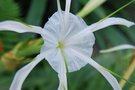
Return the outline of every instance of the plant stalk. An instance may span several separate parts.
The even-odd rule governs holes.
[[[134,71],[135,67],[135,58],[133,58],[133,60],[127,69],[123,76],[124,78],[128,80]],[[125,86],[126,82],[125,80],[121,79],[120,82],[119,82],[121,87],[123,88]]]

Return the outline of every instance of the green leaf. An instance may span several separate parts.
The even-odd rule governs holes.
[[[26,22],[30,24],[36,25],[40,25],[42,21],[43,16],[46,9],[47,0],[32,0],[32,1],[28,14],[26,18]]]
[[[20,15],[20,10],[18,4],[14,2],[16,1],[13,0],[0,0],[0,21],[3,20],[14,19],[19,17]]]

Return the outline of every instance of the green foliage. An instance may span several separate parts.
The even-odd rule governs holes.
[[[85,4],[84,5],[90,0],[79,0],[81,4]]]
[[[45,11],[46,6],[45,8],[47,1],[48,0],[32,0],[32,1],[28,14],[26,18],[26,22],[30,24],[36,25],[40,25],[42,21],[43,15]]]
[[[0,0],[0,21],[3,20],[14,19],[19,17],[20,16],[20,12],[18,4],[16,3],[12,0]]]
[[[1,32],[0,35],[1,42],[3,43],[4,52],[7,51],[8,51],[12,48],[13,48],[16,43],[17,45],[17,41],[18,42],[22,39],[18,37],[21,35],[13,32]]]
[[[19,17],[20,15],[20,10],[18,5],[15,1],[11,0],[0,0],[0,21],[5,20],[9,20],[13,19],[13,20]],[[16,44],[19,40],[20,42],[19,34],[11,32],[1,32],[0,35],[1,42],[3,43],[4,47],[4,51],[7,51],[11,49],[12,47],[13,49],[14,44]]]

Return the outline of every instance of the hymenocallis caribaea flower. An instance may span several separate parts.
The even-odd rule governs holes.
[[[93,46],[95,42],[95,38],[93,32],[94,32],[101,29],[111,25],[124,25],[128,27],[129,27],[135,24],[134,23],[121,18],[112,17],[105,20],[99,23],[95,23],[89,26],[79,17],[74,15],[69,12],[70,10],[71,0],[66,0],[66,2],[65,11],[62,11],[61,8],[59,0],[57,0],[58,7],[58,11],[52,15],[47,23],[45,24],[44,28],[39,27],[30,25],[30,26],[14,21],[8,21],[0,22],[0,30],[7,30],[14,31],[19,33],[30,32],[36,33],[41,35],[45,42],[41,49],[40,53],[32,62],[25,66],[17,72],[11,85],[10,90],[21,90],[22,85],[24,81],[33,68],[42,60],[45,58],[56,72],[58,73],[59,81],[59,85],[58,90],[68,90],[67,83],[67,78],[66,73],[71,72],[77,71],[83,67],[87,64],[89,64],[100,72],[107,80],[113,88],[115,90],[121,90],[121,88],[118,83],[116,79],[107,71],[100,65],[97,63],[91,58],[93,50]]]

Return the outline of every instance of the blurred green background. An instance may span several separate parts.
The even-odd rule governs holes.
[[[15,73],[17,70],[32,60],[39,52],[40,48],[43,43],[42,39],[38,35],[29,33],[20,34],[13,32],[1,31],[0,34],[0,86],[0,90],[8,90],[9,88]],[[130,66],[134,59],[134,54],[135,54],[133,50],[127,50],[121,51],[105,54],[99,54],[99,50],[126,43],[135,45],[135,27],[127,28],[123,26],[112,26],[99,31],[94,33],[96,38],[96,43],[94,47],[94,52],[93,57],[97,62],[116,73],[122,76],[129,66]],[[56,0],[0,0],[0,21],[7,20],[17,20],[25,22],[29,24],[42,26],[42,28],[52,14],[57,11],[57,7]],[[102,75],[93,68],[91,66],[87,65],[79,71],[70,73],[68,78],[69,84],[69,90],[112,90],[111,86],[108,83]],[[24,82],[22,90],[57,90],[58,84],[58,79],[57,74],[50,66],[47,61],[43,61],[37,65]],[[132,0],[107,0],[105,3],[99,6],[86,16],[82,18],[86,21],[88,25],[98,21],[119,8],[127,3]],[[121,17],[127,19],[131,21],[135,21],[135,2],[113,16],[117,17]],[[89,0],[72,0],[71,12],[76,14],[87,4]],[[122,90],[135,90],[135,85],[127,82],[124,86]],[[135,72],[134,71],[128,80],[135,83]],[[61,0],[61,3],[63,10],[65,5],[65,0]],[[117,77],[119,81],[122,79]]]

